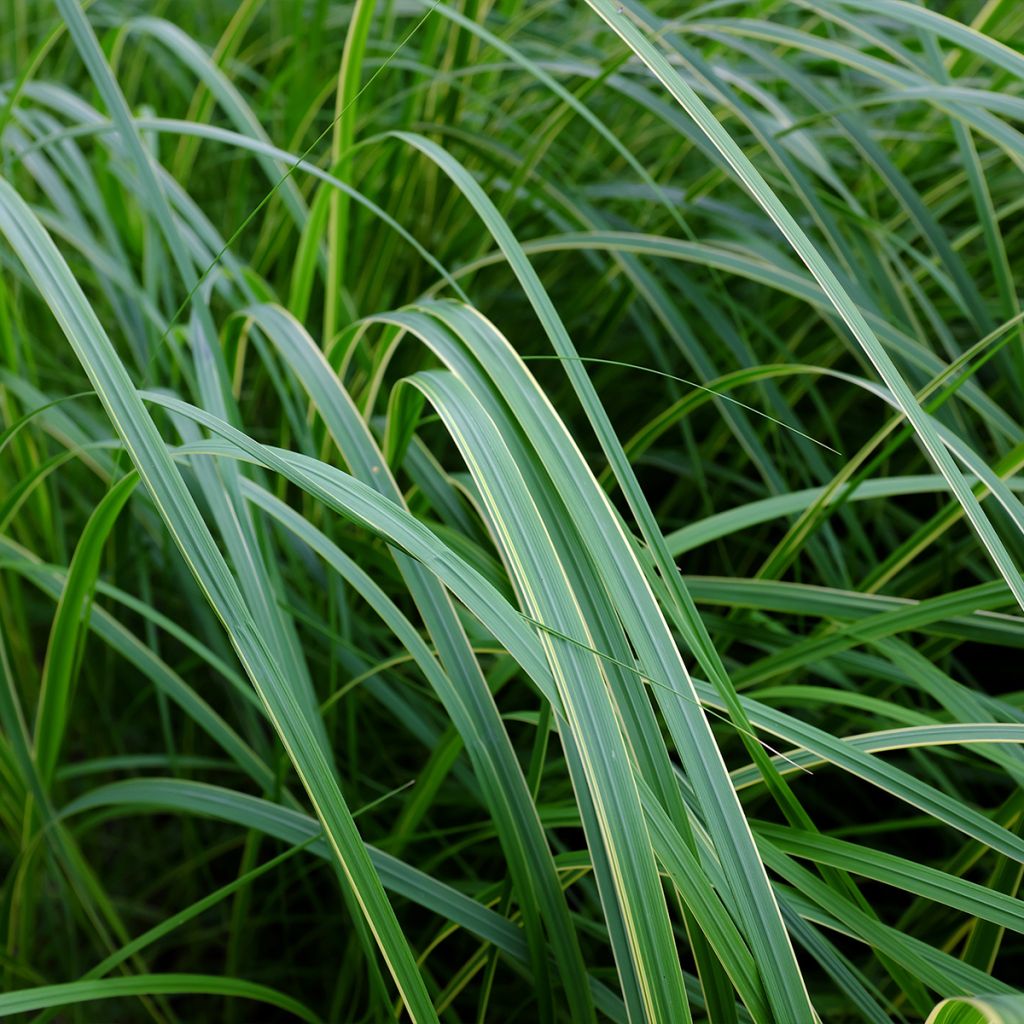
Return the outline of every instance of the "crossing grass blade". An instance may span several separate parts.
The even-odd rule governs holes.
[[[371,927],[408,1010],[415,1020],[432,1020],[436,1018],[415,961],[359,839],[336,778],[296,696],[256,626],[228,569],[120,360],[53,243],[39,225],[32,211],[5,181],[0,181],[0,228],[34,278],[91,381],[181,553],[229,635],[239,657],[269,713],[322,820],[337,861]]]
[[[165,974],[161,975],[146,975],[75,982],[48,986],[0,995],[0,1010],[6,1014],[24,1013],[114,998],[145,995],[219,995],[253,1000],[273,1006],[311,1024],[317,1024],[320,1019],[299,1002],[260,984],[212,976]]]

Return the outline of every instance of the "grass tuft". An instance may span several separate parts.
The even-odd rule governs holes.
[[[1018,4],[884,0],[526,3],[515,0],[172,4],[10,0],[0,17],[0,1015],[6,1020],[593,1022],[752,1024],[1024,1021],[1024,696],[1015,669],[1024,641],[1024,318],[1015,283],[1024,259],[1024,9]]]

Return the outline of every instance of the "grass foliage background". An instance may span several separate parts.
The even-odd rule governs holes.
[[[1024,8],[1014,1],[755,0],[687,4],[496,0],[248,0],[205,3],[5,0],[0,28],[0,1012],[10,1020],[611,1021],[815,1022],[1024,1020],[1023,760],[1024,534],[1024,324],[1015,284],[1024,258]]]

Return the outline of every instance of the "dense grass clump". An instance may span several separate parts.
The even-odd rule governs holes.
[[[1024,642],[1024,322],[1016,282],[1024,267],[1024,7],[1015,0],[714,0],[710,3],[331,0],[8,0],[0,17],[0,1017],[14,1021],[641,1022],[734,1024],[1024,1020],[1024,695],[1020,672]]]

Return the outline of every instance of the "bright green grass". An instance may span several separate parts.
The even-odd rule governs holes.
[[[1024,652],[1024,322],[1015,282],[1024,269],[1024,7],[1014,0],[914,4],[896,0],[718,0],[705,4],[442,2],[6,0],[0,25],[0,1017],[21,1020],[546,1022],[1010,1022],[1024,1019],[1024,694],[1018,674]]]

